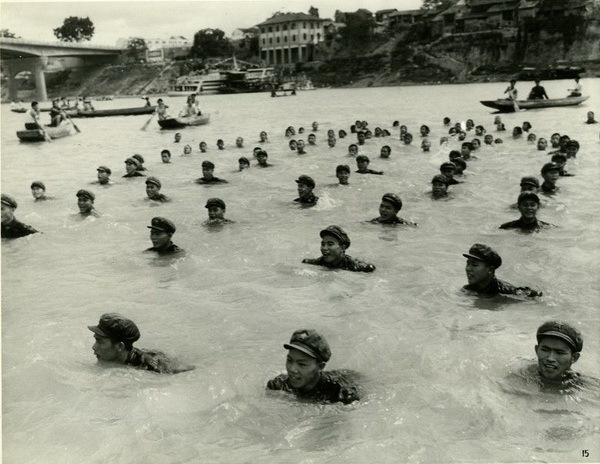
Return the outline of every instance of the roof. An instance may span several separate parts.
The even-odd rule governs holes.
[[[552,1],[548,2],[542,2],[540,6],[540,11],[561,10],[567,10],[579,8],[584,7],[594,2],[594,0],[570,0],[567,2],[556,2]]]
[[[540,1],[538,0],[522,0],[518,7],[520,9],[526,9],[533,8],[537,7],[540,3]]]
[[[407,16],[424,15],[426,12],[424,10],[416,9],[414,10],[409,10],[397,11],[391,14],[390,13],[390,17]]]
[[[383,14],[397,11],[397,9],[395,8],[391,9],[385,9],[379,10],[375,12],[375,15]]]
[[[490,5],[505,3],[505,0],[469,0],[467,3],[469,7],[489,6]]]
[[[494,5],[486,11],[488,12],[486,13],[492,13],[496,12],[509,11],[513,10],[517,8],[517,5],[514,3],[509,3],[507,4],[502,4]]]
[[[325,19],[316,17],[305,13],[285,13],[281,14],[278,14],[257,25],[258,26],[262,26],[283,23],[287,22],[304,21],[319,21],[321,22],[326,21],[330,21],[329,19]]]

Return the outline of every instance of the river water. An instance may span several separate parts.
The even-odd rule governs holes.
[[[509,384],[508,375],[534,361],[535,330],[543,321],[556,318],[573,323],[584,333],[585,345],[575,370],[599,378],[599,317],[600,158],[599,125],[583,124],[589,109],[600,115],[600,80],[585,79],[584,88],[592,97],[582,105],[502,115],[509,132],[495,133],[492,114],[478,100],[500,97],[506,83],[302,91],[294,98],[270,98],[268,94],[203,97],[200,107],[211,115],[210,125],[182,130],[183,142],[174,144],[172,131],[161,131],[154,120],[145,132],[139,130],[148,116],[75,120],[82,133],[48,143],[20,144],[15,135],[24,119],[2,106],[2,191],[18,199],[17,217],[44,233],[2,244],[3,455],[5,463],[264,463],[529,462],[588,462],[600,460],[598,392],[583,391],[574,396],[556,396]],[[365,399],[350,406],[308,404],[265,392],[266,381],[284,370],[286,352],[282,346],[297,328],[316,328],[328,338],[333,354],[327,369],[348,368],[362,373]],[[536,175],[549,157],[524,140],[511,140],[510,129],[527,119],[539,137],[564,132],[581,142],[580,154],[566,167],[577,176],[558,180],[562,191],[540,210],[539,218],[558,226],[531,236],[498,230],[497,225],[519,217],[509,206],[516,201],[522,175]],[[172,376],[125,368],[102,368],[95,363],[90,330],[104,312],[120,312],[137,322],[143,336],[136,346],[160,349],[198,367],[193,371]],[[429,181],[458,142],[439,148],[443,116],[459,122],[472,118],[506,143],[481,150],[467,168],[464,184],[452,187],[451,201],[431,201]],[[496,275],[510,282],[544,290],[544,296],[534,301],[474,298],[459,291],[466,282],[463,253],[476,242],[492,245],[504,259]],[[394,137],[369,139],[361,151],[371,157],[371,168],[385,170],[385,176],[351,175],[349,187],[336,187],[335,165],[356,163],[346,156],[350,136],[331,149],[326,144],[326,129],[348,129],[357,118],[393,131]],[[300,263],[303,258],[320,256],[318,231],[332,223],[344,227],[353,242],[349,252],[378,266],[373,274],[329,271]],[[141,252],[151,245],[147,226],[153,216],[167,216],[178,225],[173,241],[188,252],[181,260],[160,259]],[[135,153],[144,155],[149,175],[157,175],[172,203],[152,205],[145,201],[144,181],[123,179],[125,158]],[[381,195],[396,191],[405,203],[400,216],[419,222],[419,228],[387,228],[361,222],[377,216]],[[286,126],[309,128],[314,119],[320,123],[317,145],[302,157],[287,149]],[[262,129],[269,133],[268,153],[272,168],[237,172],[237,158],[250,155]],[[227,202],[227,216],[237,222],[218,230],[204,227],[206,199],[217,196]],[[317,181],[318,207],[301,210],[291,202],[297,197],[295,179],[305,173]],[[101,219],[75,219],[77,189],[94,190]],[[206,187],[194,184],[205,158],[216,163],[215,174],[230,183]],[[116,184],[106,189],[91,185],[99,165],[110,166]],[[416,138],[411,147],[402,146],[391,124],[395,119],[407,125]],[[43,180],[53,201],[34,203],[28,186],[35,180]],[[422,123],[431,126],[432,152],[421,153],[418,129]],[[572,81],[545,82],[548,94],[563,97]],[[140,99],[95,103],[97,108],[138,106]],[[393,148],[390,160],[378,159],[379,148],[387,143]],[[166,147],[173,152],[172,164],[161,164],[160,151]],[[178,110],[184,99],[168,98],[168,105]],[[186,142],[194,146],[192,156],[181,156]],[[237,135],[245,138],[245,149],[234,148]],[[209,143],[206,155],[197,150],[201,139]],[[226,150],[217,151],[216,139],[225,139]],[[526,93],[530,83],[518,83],[521,93]]]

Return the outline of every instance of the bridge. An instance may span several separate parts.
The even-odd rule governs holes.
[[[70,67],[83,64],[88,65],[119,64],[123,49],[118,47],[104,46],[67,42],[42,42],[23,39],[5,38],[0,38],[0,64],[3,72],[8,78],[9,96],[11,100],[17,100],[17,90],[15,84],[15,76],[24,71],[29,71],[34,74],[36,86],[37,100],[42,101],[47,100],[46,82],[44,73],[48,68],[49,61],[59,59],[68,60]]]

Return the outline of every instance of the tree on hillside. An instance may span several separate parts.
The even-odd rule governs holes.
[[[342,42],[346,44],[367,44],[373,37],[373,31],[376,24],[373,17],[358,12],[356,13],[346,13],[346,26],[339,31]]]
[[[225,33],[219,29],[203,29],[195,33],[193,44],[190,51],[190,57],[203,59],[203,60],[209,57],[217,57],[231,54],[233,49],[233,48],[229,40],[225,38]]]
[[[442,11],[448,8],[454,4],[456,0],[423,0],[423,3],[421,9],[425,10]]]
[[[83,18],[72,16],[65,19],[62,26],[57,28],[53,29],[54,34],[59,40],[67,42],[78,42],[86,40],[88,41],[92,38],[95,29],[93,24],[89,17]]]
[[[125,53],[128,56],[136,60],[137,61],[141,59],[145,59],[145,53],[148,48],[146,43],[143,38],[135,37],[130,37],[127,44],[127,49]]]
[[[16,34],[12,32],[8,29],[0,29],[0,37],[7,38],[21,38],[17,36],[16,35]]]

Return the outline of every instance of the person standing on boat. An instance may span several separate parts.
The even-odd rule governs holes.
[[[197,115],[201,115],[202,114],[199,107],[199,103],[196,98],[197,96],[197,94],[196,93],[192,93],[190,97],[195,108],[196,113]]]
[[[158,117],[159,120],[169,119],[168,111],[167,111],[169,107],[164,103],[163,99],[158,99],[157,102],[156,113]]]
[[[568,90],[572,93],[570,93],[569,97],[581,97],[582,93],[582,87],[580,83],[580,78],[576,76],[575,81],[576,83],[574,88]]]
[[[518,98],[518,92],[515,86],[516,82],[516,80],[512,79],[511,81],[510,79],[510,84],[504,92],[504,93],[508,93],[508,99],[513,100],[517,100]]]
[[[541,80],[537,79],[533,82],[535,82],[535,86],[532,88],[528,97],[529,100],[538,99],[549,99],[549,98],[543,86],[540,85],[540,81]]]

